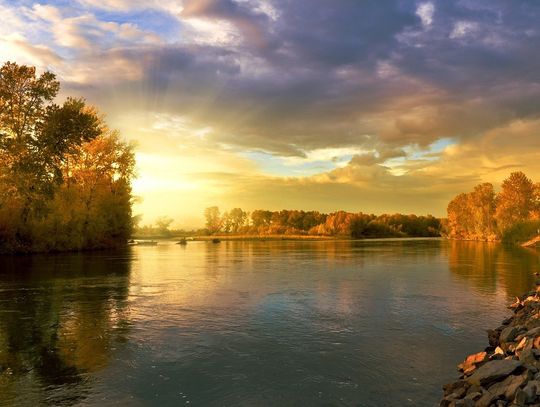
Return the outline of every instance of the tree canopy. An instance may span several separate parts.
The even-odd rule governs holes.
[[[517,230],[528,230],[532,233],[537,231],[537,227],[523,227],[523,224],[538,221],[540,212],[540,184],[535,184],[522,172],[512,172],[508,178],[503,181],[500,192],[496,195],[493,185],[489,183],[484,183],[476,186],[472,192],[459,194],[448,204],[447,232],[448,236],[455,239],[492,241],[514,239],[509,237]]]
[[[21,251],[66,250],[105,247],[120,243],[128,238],[131,232],[131,180],[134,174],[135,160],[132,146],[121,139],[118,133],[109,129],[99,113],[82,99],[68,98],[60,105],[53,102],[61,86],[53,73],[47,72],[37,76],[35,68],[8,62],[0,70],[0,251]]]
[[[205,209],[206,225],[208,233],[212,234],[221,233],[242,233],[252,235],[302,235],[339,236],[356,238],[379,237],[432,237],[440,235],[440,221],[431,215],[423,216],[396,214],[386,214],[378,216],[371,214],[345,212],[339,211],[327,214],[316,211],[290,210],[271,211],[267,210],[255,210],[250,214],[239,208],[235,208],[221,215],[218,207],[214,206]]]

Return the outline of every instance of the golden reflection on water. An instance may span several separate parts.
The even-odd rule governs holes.
[[[89,375],[106,367],[116,347],[125,342],[129,331],[129,313],[126,302],[129,284],[129,261],[116,261],[106,256],[71,254],[60,256],[42,256],[2,258],[2,278],[0,306],[0,382],[1,398],[14,405],[63,404],[74,404],[86,395]],[[67,385],[71,388],[56,400],[53,388]]]
[[[119,355],[131,354],[128,364],[139,365],[139,374],[146,375],[163,358],[165,365],[174,360],[172,375],[182,382],[197,373],[213,384],[213,391],[229,397],[232,387],[225,385],[232,378],[223,366],[235,365],[237,375],[261,375],[259,361],[279,372],[283,364],[257,355],[280,355],[287,364],[304,363],[290,372],[305,370],[302,377],[308,387],[330,370],[349,377],[345,380],[317,382],[312,385],[329,386],[330,391],[343,391],[353,400],[363,386],[378,397],[388,394],[381,383],[410,389],[409,368],[392,367],[393,377],[405,377],[396,382],[387,381],[386,361],[404,357],[405,345],[410,365],[427,372],[423,381],[436,380],[429,370],[452,365],[454,356],[440,351],[445,345],[461,357],[463,352],[455,343],[486,327],[478,325],[493,305],[498,319],[507,300],[531,288],[540,267],[538,252],[494,244],[446,241],[395,241],[375,242],[223,242],[219,244],[193,242],[181,247],[165,241],[156,247],[137,247],[125,252],[0,258],[0,397],[12,404],[75,404],[89,400],[99,382],[113,398],[115,389],[108,389],[102,378],[113,368],[122,375],[130,373],[118,362]],[[192,392],[202,402],[210,397],[203,380]],[[138,388],[124,388],[121,396],[129,398]],[[244,373],[245,363],[256,364],[253,371]],[[270,378],[263,375],[259,379],[265,384]],[[315,360],[325,361],[319,370]],[[396,334],[401,337],[398,342],[390,339]],[[251,397],[248,387],[240,389]],[[279,375],[271,379],[279,384]]]
[[[540,251],[495,243],[489,243],[454,241],[448,241],[448,262],[450,271],[457,277],[467,281],[470,286],[483,293],[493,293],[503,297],[512,298],[521,295],[534,287],[535,277],[534,273],[540,272]]]

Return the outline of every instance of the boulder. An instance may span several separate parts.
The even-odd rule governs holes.
[[[496,398],[496,396],[495,396],[489,392],[485,391],[479,400],[476,401],[475,406],[478,407],[489,407]]]
[[[515,326],[508,326],[502,330],[500,335],[499,337],[499,341],[503,343],[505,343],[510,342],[514,340],[518,332]]]
[[[505,359],[503,360],[493,360],[486,363],[477,369],[471,376],[466,379],[469,384],[482,386],[502,379],[514,372],[518,368],[522,366],[522,362],[515,360],[509,360]]]
[[[475,400],[479,399],[482,395],[482,393],[478,391],[476,392],[472,392],[466,395],[464,399],[465,400],[470,400],[474,402]]]
[[[533,402],[536,397],[536,390],[537,390],[535,382],[530,382],[522,389],[517,389],[515,397],[514,402],[519,405],[524,405],[528,403]]]
[[[465,392],[469,387],[469,385],[467,381],[463,380],[459,380],[459,381],[454,382],[443,385],[443,388],[445,396],[447,396],[458,391],[463,388],[464,388]]]
[[[525,335],[529,337],[536,337],[540,335],[540,327],[536,327],[538,328],[534,328],[527,331]]]
[[[527,364],[534,365],[536,361],[535,355],[531,349],[524,349],[524,350],[520,352],[519,356],[518,356],[520,361],[525,364]]]
[[[499,343],[500,330],[490,330],[492,329],[488,330],[487,329],[488,339],[490,346],[496,347],[500,344]]]
[[[497,382],[488,389],[489,392],[498,396],[503,396],[508,400],[513,400],[517,389],[521,387],[526,383],[529,378],[528,372],[524,372],[523,374],[519,375],[513,375],[509,376],[501,382]]]
[[[456,407],[473,407],[475,406],[475,402],[472,400],[468,399],[464,399],[462,400],[456,401]]]
[[[487,352],[480,352],[475,354],[469,355],[465,360],[465,361],[458,365],[458,369],[466,375],[470,374],[476,369],[477,365],[482,363],[488,360]]]

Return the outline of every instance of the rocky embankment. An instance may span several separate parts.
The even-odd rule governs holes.
[[[540,406],[540,291],[533,291],[517,299],[510,307],[514,315],[504,320],[501,326],[494,330],[488,330],[489,345],[484,351],[468,356],[463,363],[458,365],[458,369],[461,373],[460,380],[443,386],[444,397],[439,405],[444,407],[477,406],[491,407],[512,406]]]

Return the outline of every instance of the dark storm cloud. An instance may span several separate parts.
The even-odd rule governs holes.
[[[160,108],[179,115],[188,115],[201,126],[212,126],[216,131],[210,137],[214,142],[290,155],[302,155],[304,150],[345,146],[369,147],[365,136],[376,137],[382,149],[398,148],[411,144],[426,146],[439,138],[448,137],[465,140],[518,119],[527,120],[537,118],[540,110],[540,3],[521,1],[435,1],[431,2],[327,0],[275,0],[270,3],[275,14],[267,14],[256,0],[186,0],[179,21],[196,18],[213,22],[225,21],[236,27],[242,38],[242,43],[188,44],[180,42],[159,47],[134,47],[114,52],[142,67],[147,97],[159,101]],[[422,16],[418,7],[429,5],[430,16]]]

